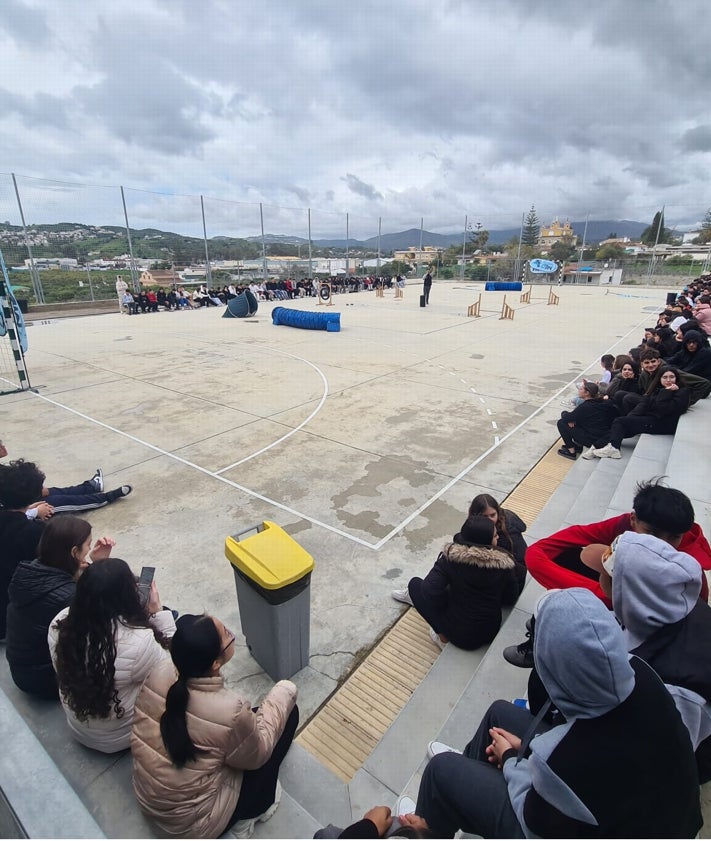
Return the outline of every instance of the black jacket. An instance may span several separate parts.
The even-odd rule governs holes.
[[[573,429],[573,436],[577,441],[582,436],[592,441],[604,437],[609,433],[611,424],[615,413],[612,404],[608,401],[597,399],[586,399],[570,412],[565,411],[561,413],[561,419],[567,423],[574,423],[581,436],[575,435],[577,430]]]
[[[443,614],[445,621],[444,633],[455,646],[468,650],[472,650],[492,640],[500,628],[502,619],[502,604],[511,603],[518,595],[518,583],[515,572],[515,562],[513,556],[500,548],[473,546],[451,543],[445,546],[432,569],[424,579],[422,587],[423,595]]]
[[[72,602],[77,584],[69,573],[42,564],[35,560],[21,562],[18,566],[9,587],[9,603],[7,611],[7,658],[14,681],[19,688],[31,694],[46,698],[58,698],[55,673],[51,661],[47,640],[48,629],[55,616]]]
[[[497,548],[502,549],[512,554],[516,563],[515,573],[518,584],[518,591],[513,599],[504,601],[505,606],[514,604],[523,589],[526,579],[527,569],[525,563],[525,555],[527,548],[526,542],[522,535],[527,529],[526,523],[514,512],[507,509],[501,509],[504,517],[506,532],[497,527],[497,533],[498,537]]]
[[[629,416],[648,416],[657,420],[655,434],[673,434],[676,430],[679,418],[683,414],[688,410],[690,403],[690,390],[684,387],[675,390],[671,390],[660,387],[654,394],[646,397],[631,410]]]
[[[6,626],[6,615],[8,600],[8,587],[17,566],[22,560],[31,560],[37,556],[37,548],[45,524],[39,520],[28,520],[23,512],[1,510],[0,515],[0,639],[5,638]]]

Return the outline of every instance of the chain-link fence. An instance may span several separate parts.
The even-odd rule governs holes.
[[[289,277],[297,280],[305,277],[380,274],[387,259],[399,258],[411,267],[411,276],[420,277],[431,267],[443,278],[510,279],[520,276],[522,263],[517,243],[523,230],[523,216],[497,213],[464,214],[437,221],[414,215],[405,248],[395,249],[392,232],[404,227],[381,215],[368,216],[309,208],[297,208],[197,195],[180,195],[115,186],[68,183],[0,173],[0,243],[17,297],[38,303],[108,300],[115,295],[117,277],[123,278],[134,291],[145,285],[205,283],[214,288],[252,278]],[[708,252],[673,270],[655,256],[625,266],[625,277],[636,283],[652,282],[659,277],[692,277],[711,265]],[[512,243],[506,255],[476,255],[476,235],[482,224],[489,229],[505,230]],[[539,208],[539,218],[547,221],[555,212]],[[683,210],[703,218],[705,207]],[[652,215],[651,208],[640,208],[642,219]],[[449,260],[442,259],[448,245]],[[447,235],[446,243],[437,234]]]

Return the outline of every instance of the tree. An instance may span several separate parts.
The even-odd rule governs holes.
[[[533,204],[525,219],[522,236],[522,243],[527,246],[534,247],[537,245],[540,229],[540,224]]]
[[[484,228],[481,222],[477,222],[473,229],[469,233],[469,240],[473,247],[474,252],[479,251],[483,252],[485,249],[490,236],[489,231]]]
[[[606,244],[599,249],[595,254],[595,260],[617,260],[623,258],[626,253],[623,246],[619,244]]]
[[[699,236],[695,239],[695,243],[700,244],[706,244],[711,242],[711,207],[706,213],[702,223]]]
[[[405,261],[393,260],[384,265],[382,269],[387,269],[391,276],[406,275],[412,272],[415,266]]]
[[[663,211],[658,211],[654,216],[652,224],[645,229],[640,238],[643,244],[653,246],[657,243],[665,243],[671,240],[671,231],[664,226],[664,216]]]
[[[550,248],[548,256],[554,260],[566,261],[572,259],[577,253],[576,248],[569,241],[559,240],[553,244]]]

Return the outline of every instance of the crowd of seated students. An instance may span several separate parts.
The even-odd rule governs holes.
[[[693,284],[658,316],[656,326],[645,328],[641,344],[630,349],[628,354],[616,357],[602,356],[601,363],[605,373],[597,383],[583,379],[575,400],[563,402],[572,410],[562,412],[558,425],[563,444],[558,452],[561,456],[574,460],[580,455],[584,458],[621,458],[620,446],[623,440],[643,432],[649,434],[674,434],[679,419],[697,400],[706,398],[711,392],[711,349],[707,335],[694,315],[711,311],[708,302],[711,280],[703,278]]]

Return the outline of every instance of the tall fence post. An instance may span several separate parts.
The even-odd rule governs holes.
[[[29,262],[29,270],[35,296],[36,300],[38,304],[44,304],[45,300],[43,288],[34,259],[31,245],[27,229],[22,205],[16,178],[13,172],[11,175],[13,182],[24,235],[25,244],[28,252]]]
[[[202,221],[205,252],[206,266],[206,282],[208,290],[212,287],[211,269],[209,256],[207,235],[206,230],[206,222],[203,196],[201,193],[200,198]]]
[[[136,293],[140,291],[136,266],[133,253],[131,236],[124,191],[123,186],[120,186],[121,195],[124,214],[129,252],[130,269],[133,289]]]

